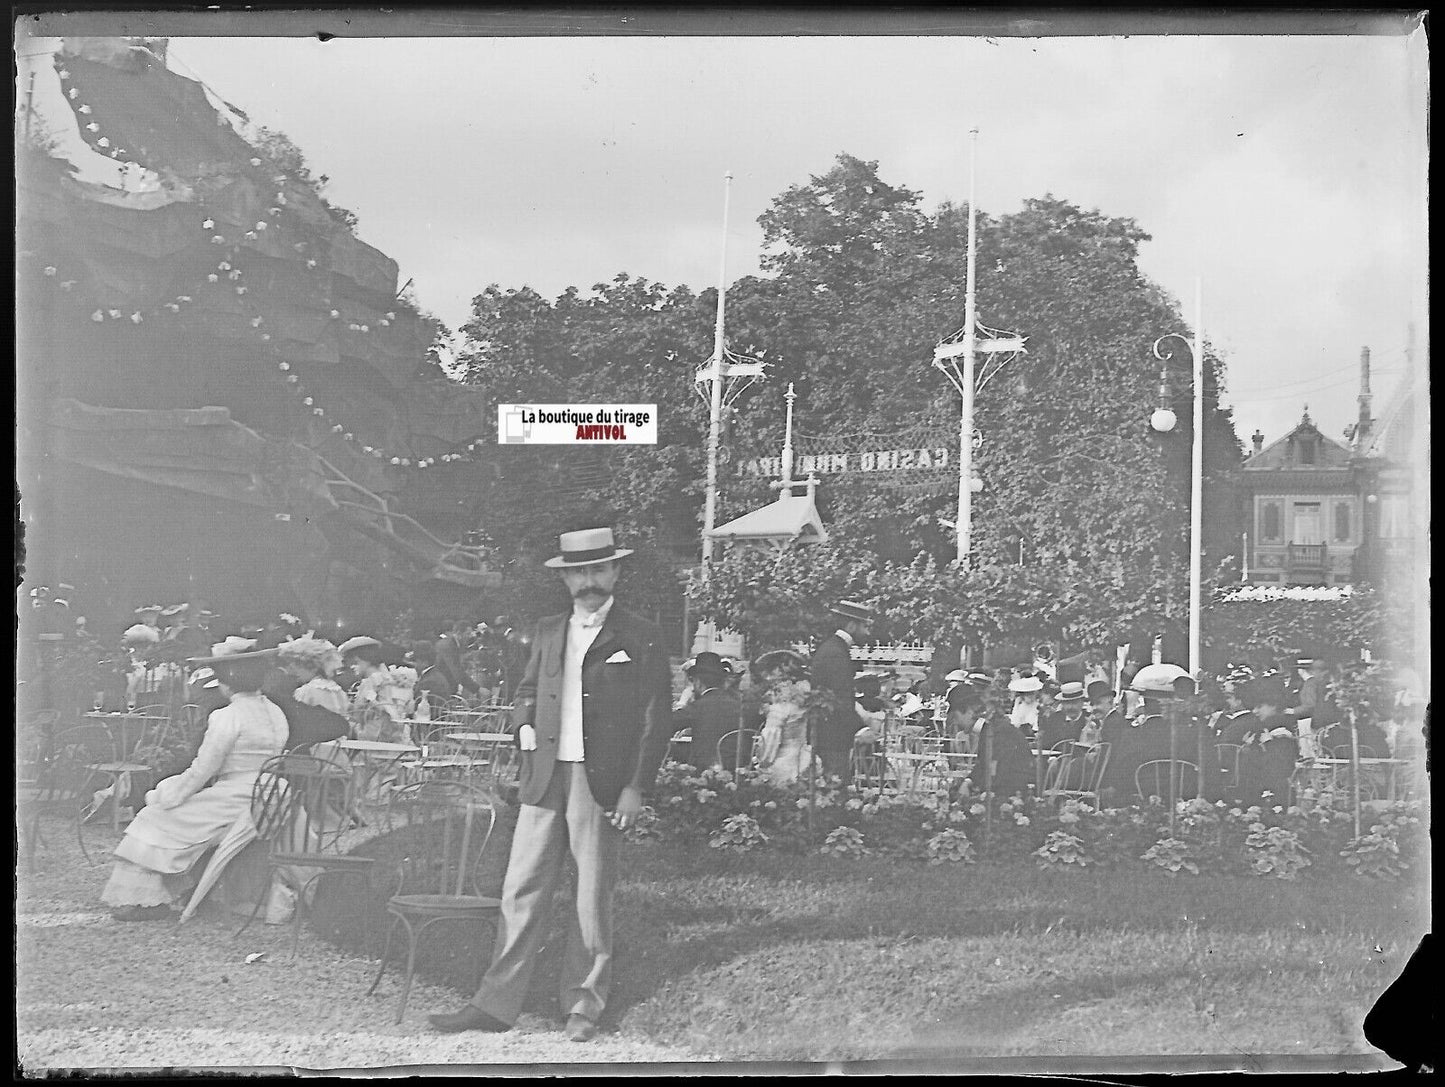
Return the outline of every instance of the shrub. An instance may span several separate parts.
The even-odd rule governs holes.
[[[1413,806],[1398,802],[1380,813],[1378,821],[1370,825],[1367,832],[1350,842],[1338,853],[1357,875],[1368,878],[1391,880],[1398,879],[1411,865],[1404,855],[1407,849],[1402,849],[1401,839],[1406,838],[1409,847],[1415,844],[1409,828],[1418,827],[1421,821],[1413,812]]]
[[[1267,826],[1260,821],[1250,825],[1250,831],[1245,843],[1252,870],[1255,874],[1273,876],[1281,879],[1294,880],[1300,870],[1310,864],[1309,852],[1301,843],[1296,833],[1281,826]]]
[[[863,835],[855,827],[839,826],[830,831],[819,851],[824,854],[837,856],[858,857],[866,855],[872,852],[863,844]]]
[[[1041,868],[1063,868],[1071,865],[1081,867],[1094,863],[1088,858],[1083,849],[1083,842],[1078,836],[1061,830],[1049,832],[1044,845],[1033,852]]]
[[[722,828],[708,841],[709,847],[744,852],[748,851],[768,840],[756,821],[747,814],[740,813],[728,817],[723,823]]]
[[[1163,869],[1171,875],[1176,875],[1183,870],[1194,874],[1199,874],[1199,867],[1190,857],[1187,843],[1176,837],[1170,836],[1159,840],[1144,853],[1140,859],[1147,861]]]
[[[970,863],[974,860],[972,843],[963,831],[949,827],[940,831],[927,840],[926,848],[929,865],[936,865],[946,863]]]

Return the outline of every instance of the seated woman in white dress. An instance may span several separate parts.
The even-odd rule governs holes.
[[[808,740],[806,701],[812,689],[805,676],[807,664],[798,654],[785,650],[778,650],[762,655],[754,665],[753,673],[765,686],[764,702],[765,714],[758,765],[766,771],[774,784],[785,785],[797,781],[811,764],[813,756]]]
[[[289,729],[283,712],[259,691],[276,651],[246,652],[253,643],[237,638],[212,648],[215,656],[191,663],[210,665],[229,704],[211,713],[203,741],[193,762],[184,772],[163,780],[146,794],[146,804],[130,824],[115,852],[114,868],[100,898],[120,921],[163,919],[171,915],[171,904],[180,900],[189,889],[188,875],[198,859],[221,840],[237,817],[249,809],[253,787],[262,764],[285,749]]]

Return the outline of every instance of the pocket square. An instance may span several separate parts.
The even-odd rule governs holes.
[[[624,663],[631,662],[632,658],[627,654],[625,650],[618,650],[603,662],[606,663]]]

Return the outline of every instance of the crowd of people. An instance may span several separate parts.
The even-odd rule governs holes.
[[[137,811],[118,847],[102,900],[124,921],[167,917],[193,885],[198,862],[249,810],[253,788],[269,758],[300,748],[336,754],[341,739],[409,743],[414,726],[451,698],[510,705],[520,811],[501,897],[501,922],[492,963],[475,997],[458,1012],[430,1016],[436,1030],[506,1031],[518,1015],[567,857],[576,865],[575,898],[561,991],[569,1038],[592,1038],[610,985],[612,896],[621,833],[636,821],[666,754],[700,767],[755,766],[778,785],[825,777],[887,783],[886,754],[913,741],[967,756],[972,770],[951,785],[964,795],[1038,793],[1050,751],[1106,751],[1093,789],[1105,807],[1135,799],[1135,770],[1156,759],[1196,762],[1199,773],[1180,782],[1179,797],[1232,795],[1245,804],[1288,797],[1300,760],[1348,747],[1352,755],[1424,760],[1424,705],[1417,685],[1400,671],[1392,690],[1365,698],[1338,667],[1304,656],[1258,672],[1236,667],[1198,682],[1177,665],[1154,662],[1120,666],[1113,676],[1081,655],[1058,663],[1042,648],[1029,660],[987,670],[957,668],[931,682],[922,669],[859,670],[856,649],[872,630],[873,613],[857,600],[831,604],[834,621],[808,653],[778,648],[745,663],[705,650],[681,665],[686,689],[674,698],[662,635],[655,626],[614,604],[613,589],[625,556],[606,527],[562,534],[560,555],[545,564],[558,571],[573,600],[572,612],[541,619],[531,637],[506,643],[524,647],[525,667],[487,666],[476,653],[488,629],[456,625],[409,647],[368,635],[332,642],[288,617],[176,655],[153,652],[168,640],[193,647],[206,615],[164,627],[165,609],[146,609],[124,639],[132,654],[126,701],[168,698],[196,706],[206,725],[188,765],[133,800]]]
[[[305,750],[345,763],[346,755],[335,743],[343,738],[412,744],[414,729],[454,698],[484,706],[505,695],[499,670],[472,669],[466,664],[486,632],[456,624],[431,641],[404,645],[369,636],[354,636],[336,644],[306,629],[291,615],[210,645],[205,655],[158,662],[147,650],[178,637],[177,626],[163,627],[164,609],[145,608],[123,639],[131,653],[126,670],[127,702],[182,703],[194,707],[205,728],[190,738],[189,766],[136,796],[109,798],[137,811],[116,851],[115,866],[101,898],[120,920],[164,919],[191,892],[198,861],[249,807],[256,775],[267,760],[291,750]]]
[[[1411,673],[1399,672],[1392,691],[1372,698],[1340,699],[1358,667],[1300,656],[1257,671],[1238,664],[1195,683],[1181,667],[1165,664],[1127,664],[1112,682],[1103,668],[1075,657],[1058,666],[1042,646],[1033,661],[989,670],[957,668],[931,684],[920,669],[843,674],[827,644],[867,633],[860,607],[848,603],[837,631],[820,640],[811,660],[792,650],[774,650],[747,664],[704,651],[684,664],[687,686],[676,704],[674,722],[688,742],[675,752],[695,765],[732,769],[743,756],[781,785],[797,780],[807,772],[856,778],[872,770],[888,736],[896,747],[925,736],[956,752],[992,756],[987,764],[976,758],[961,791],[1009,796],[1035,787],[1048,762],[1041,754],[1109,745],[1096,788],[1102,802],[1127,803],[1136,798],[1136,770],[1147,762],[1174,759],[1198,766],[1183,792],[1216,800],[1227,794],[1246,803],[1290,796],[1301,761],[1330,756],[1423,760],[1424,704]],[[723,739],[757,735],[756,750]]]

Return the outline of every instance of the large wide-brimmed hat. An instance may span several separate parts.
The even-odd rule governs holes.
[[[856,601],[841,600],[827,607],[829,611],[844,618],[867,622],[872,622],[875,618],[875,614],[872,609]]]
[[[764,653],[754,663],[753,669],[755,676],[779,669],[798,674],[806,671],[807,665],[803,657],[790,650],[780,649]]]
[[[374,637],[359,635],[347,639],[337,646],[337,650],[343,657],[357,649],[369,646],[380,646],[380,641]]]
[[[623,558],[634,553],[630,550],[616,547],[612,527],[598,527],[562,533],[559,538],[561,554],[544,562],[547,568],[571,568],[597,564]]]
[[[1154,695],[1173,696],[1178,690],[1176,681],[1190,678],[1188,672],[1178,665],[1167,663],[1145,665],[1132,678],[1131,689],[1137,693]]]
[[[920,712],[925,709],[926,705],[918,695],[910,692],[903,699],[899,705],[897,710],[899,717],[908,717]]]
[[[297,663],[306,665],[329,676],[340,667],[342,656],[337,647],[328,640],[308,634],[282,642],[277,648],[278,656],[282,663]]]
[[[1043,689],[1043,682],[1035,675],[1023,675],[1012,679],[1008,685],[1008,690],[1016,694],[1036,693]]]
[[[964,683],[968,682],[968,674],[962,669],[956,669],[949,672],[943,677],[946,682],[953,683]]]
[[[242,661],[274,658],[278,651],[274,649],[255,650],[256,640],[229,635],[223,642],[211,645],[211,656],[189,658],[188,663],[192,665],[201,665],[213,667]]]

